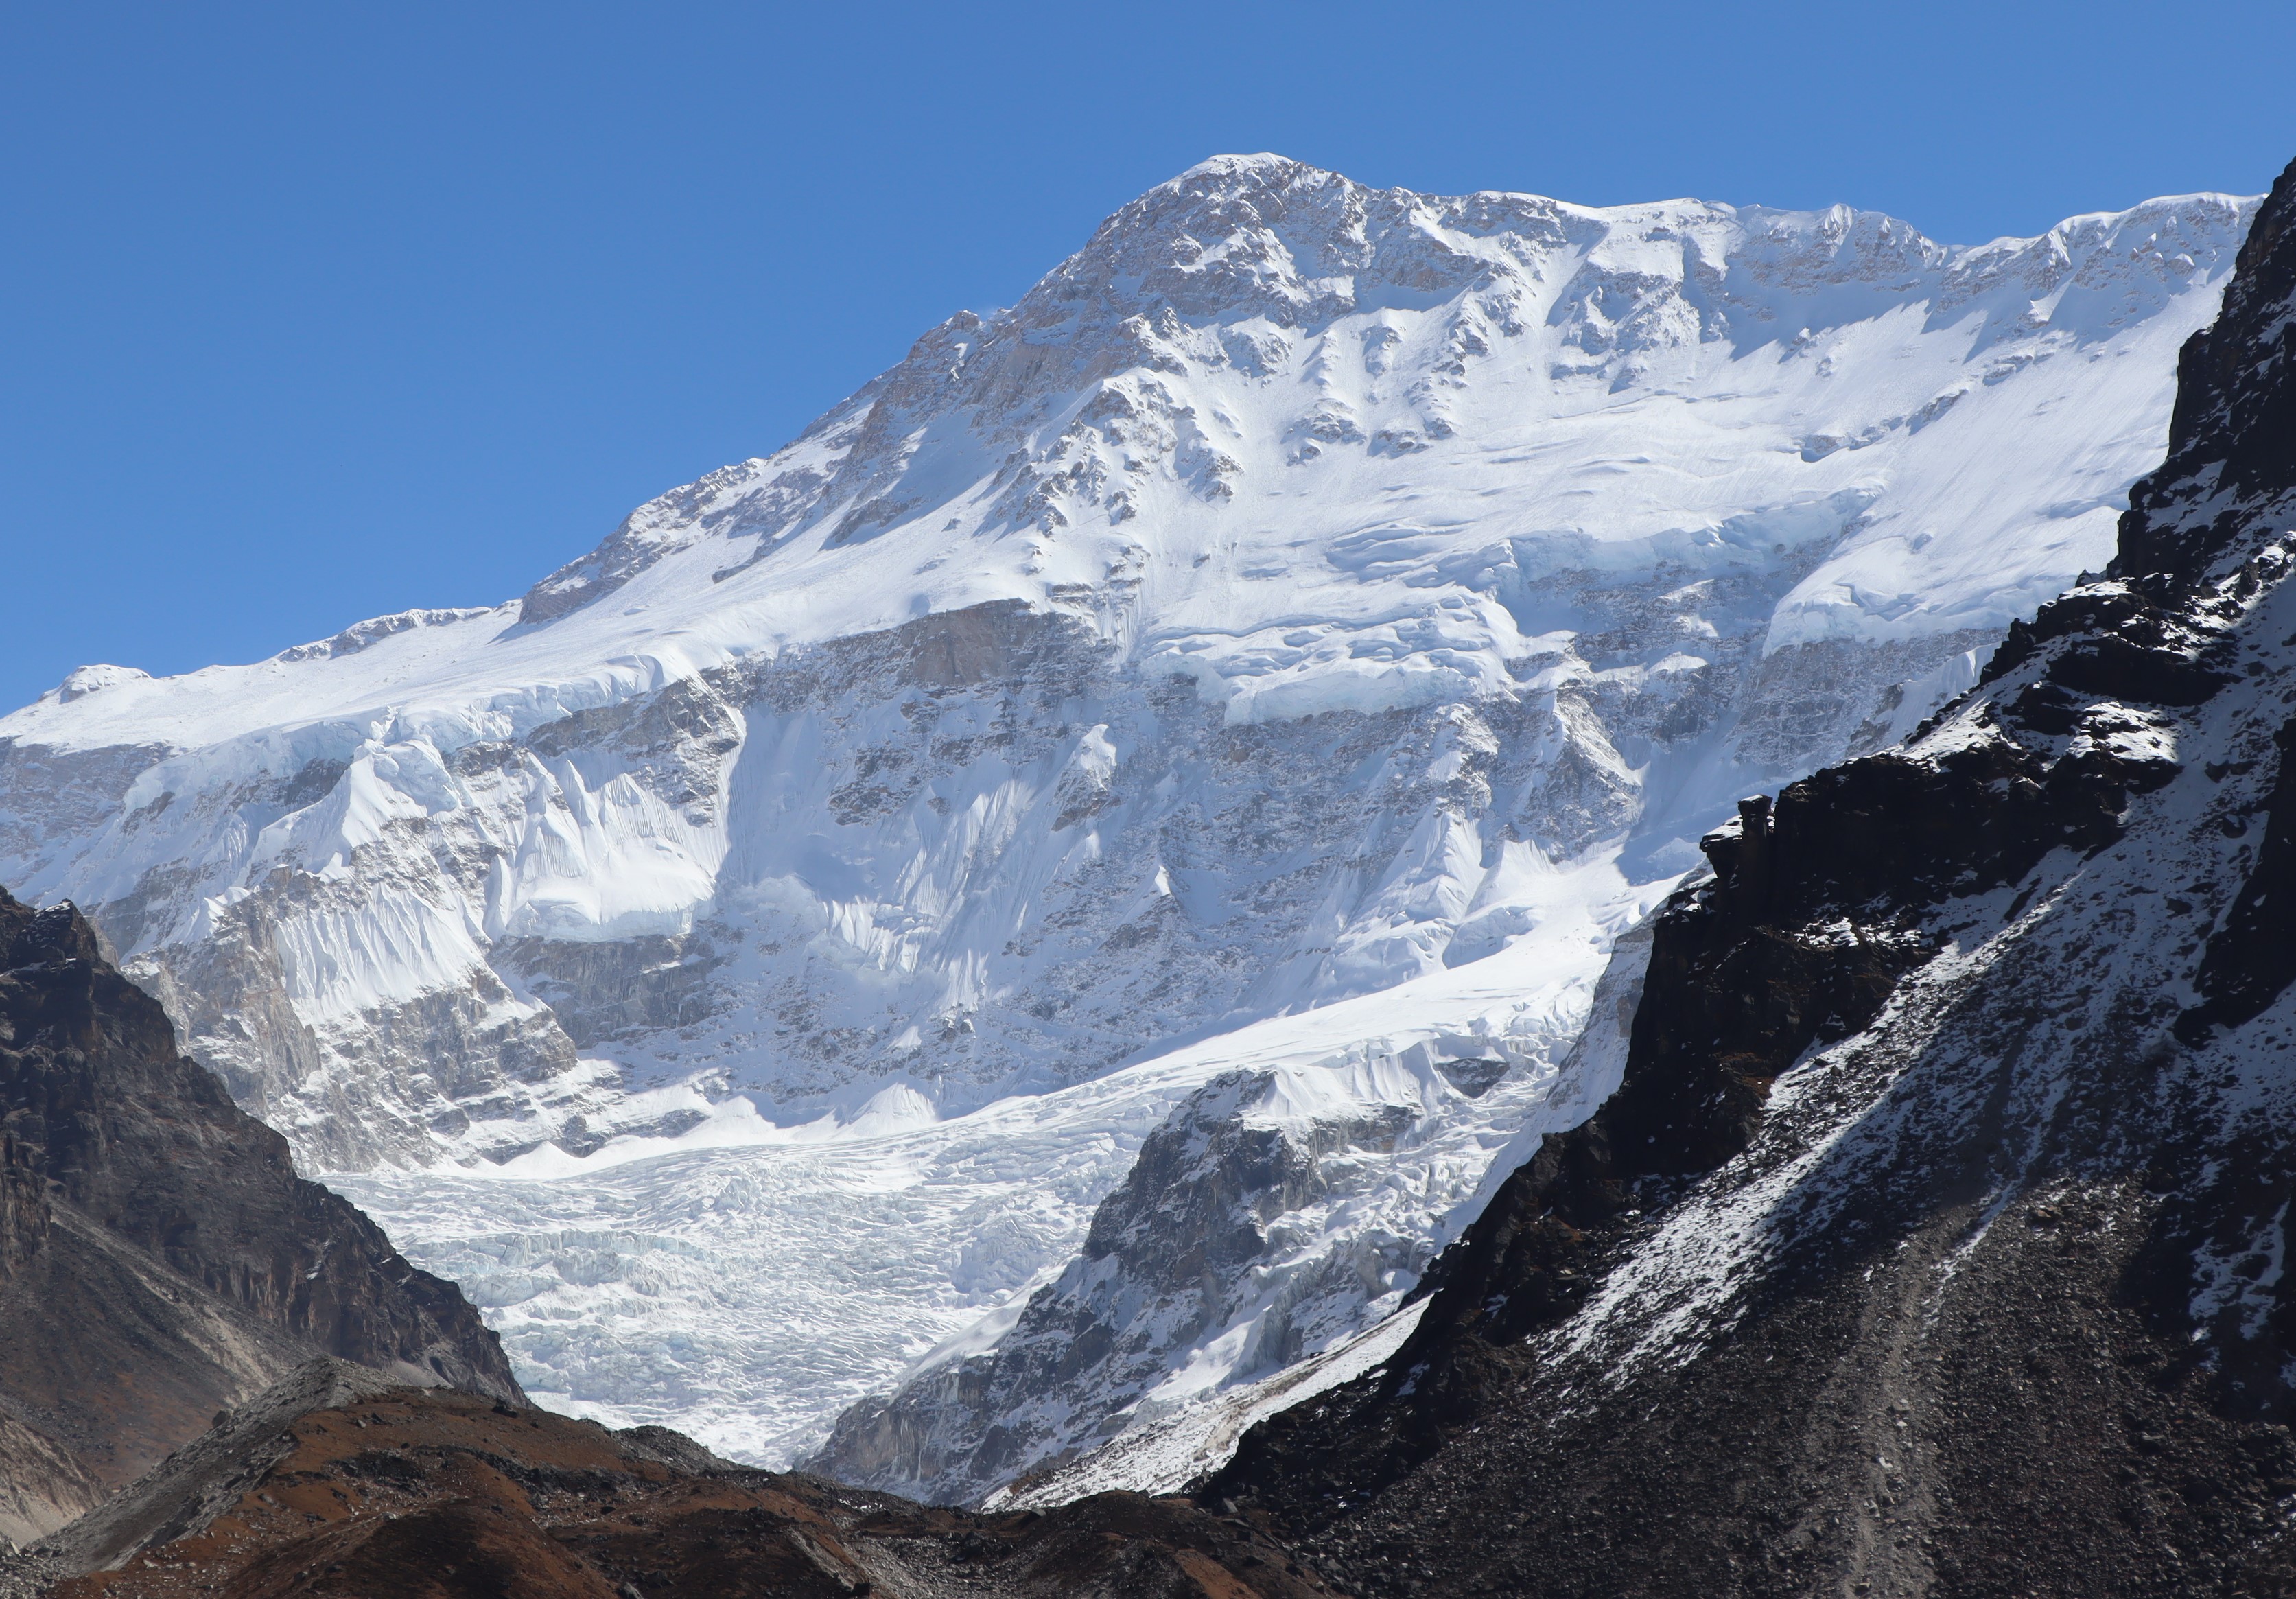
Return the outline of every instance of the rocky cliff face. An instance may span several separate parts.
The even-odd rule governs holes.
[[[53,1219],[45,1186],[29,1150],[19,1150],[12,1135],[0,1135],[0,1282],[13,1276],[27,1266],[46,1241]]]
[[[1418,1328],[1380,1372],[1259,1428],[1205,1493],[1258,1505],[1374,1593],[1732,1594],[2269,1594],[2295,1585],[2296,1310],[2282,1267],[2289,1193],[2296,1191],[2296,958],[2276,897],[2290,876],[2287,705],[2296,693],[2296,551],[2284,533],[2296,486],[2296,168],[2267,199],[2217,324],[2186,348],[2169,461],[2133,491],[2113,567],[2013,630],[1976,688],[1906,745],[1790,786],[1706,840],[1713,875],[1678,892],[1661,914],[1620,1091],[1579,1129],[1549,1137],[1435,1270]]]
[[[165,1013],[103,960],[90,926],[69,903],[35,912],[0,891],[0,1333],[10,1356],[0,1370],[0,1420],[31,1438],[12,1466],[46,1475],[39,1450],[70,1463],[63,1476],[117,1486],[204,1426],[217,1406],[232,1404],[316,1351],[422,1380],[513,1398],[520,1392],[498,1343],[453,1286],[413,1268],[369,1220],[337,1196],[294,1176],[284,1139],[234,1106],[216,1078],[178,1054]],[[12,1492],[40,1486],[42,1476],[12,1474]]]

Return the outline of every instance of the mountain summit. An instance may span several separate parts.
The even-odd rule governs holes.
[[[1736,798],[1897,741],[1960,690],[2006,627],[2106,559],[2128,485],[2160,461],[2178,344],[2211,316],[2253,205],[2205,194],[2070,220],[2038,238],[1949,249],[1886,217],[1669,202],[1597,209],[1525,195],[1417,196],[1270,157],[1218,157],[1127,205],[1009,310],[955,316],[795,442],[649,502],[590,553],[503,607],[386,616],[264,661],[166,679],[94,668],[0,722],[0,881],[79,904],[240,1099],[384,1218],[414,1254],[488,1304],[531,1389],[627,1421],[671,1420],[745,1457],[781,1462],[821,1439],[836,1410],[903,1374],[947,1373],[1017,1326],[1034,1292],[1073,1292],[1026,1328],[1102,1326],[1123,1353],[1062,1395],[1029,1392],[1044,1424],[999,1464],[941,1409],[877,1460],[890,1484],[966,1496],[1324,1349],[1392,1311],[1465,1216],[1504,1146],[1585,1116],[1616,1067],[1571,1054],[1616,937],[1670,890]],[[1094,1218],[1157,1134],[1244,1152],[1223,1275],[1171,1300],[1167,1243]],[[1111,1259],[1147,1275],[1095,1294]]]

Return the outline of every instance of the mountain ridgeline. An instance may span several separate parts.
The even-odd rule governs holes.
[[[2213,314],[2254,201],[2185,194],[1967,248],[1877,213],[1381,190],[1275,155],[1213,158],[1124,205],[1008,308],[952,316],[788,446],[664,494],[512,603],[380,617],[258,661],[165,678],[93,664],[0,721],[0,878],[29,898],[76,901],[239,1102],[488,1312],[531,1386],[629,1423],[673,1424],[755,1464],[808,1458],[861,1401],[834,1458],[875,1488],[966,1497],[1276,1371],[1372,1325],[1409,1292],[1515,1133],[1582,1118],[1588,1084],[1557,1077],[1615,938],[1663,896],[1737,797],[1894,743],[1974,676],[2005,628],[2110,555],[2113,517],[2165,440],[2177,347]],[[1267,1079],[1226,1101],[1236,1201],[1197,1283],[1155,1266],[1187,1240],[1095,1240],[1095,1217],[1157,1136],[1194,1136],[1197,1095],[1234,1068]],[[1013,1348],[913,1374],[925,1351],[1003,1327]],[[1041,1277],[1058,1300],[1016,1320],[1013,1299]],[[507,1162],[529,1182],[456,1179]],[[843,1184],[879,1169],[865,1211]]]

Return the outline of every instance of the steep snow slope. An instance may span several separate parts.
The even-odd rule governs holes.
[[[1029,1213],[1010,1268],[972,1278],[922,1242],[865,1316],[816,1250],[773,1264],[727,1242],[676,1310],[693,1407],[782,1417],[716,1440],[764,1449],[1041,1271],[1055,1277],[1144,1137],[1218,1072],[1225,1034],[1392,992],[1396,1006],[1316,1054],[1353,1070],[1423,1043],[1411,1124],[1374,1141],[1491,1150],[1553,1069],[1573,1021],[1514,1036],[1446,986],[1504,953],[1582,1011],[1611,933],[1696,858],[1692,842],[1740,793],[1895,738],[1961,686],[2000,628],[2104,557],[2119,496],[2160,454],[2175,345],[2210,315],[2249,204],[2196,195],[1962,250],[1866,212],[1782,213],[1679,201],[1597,211],[1526,196],[1422,197],[1254,156],[1213,160],[1136,201],[1009,311],[954,318],[790,447],[666,495],[512,606],[385,617],[264,662],[161,680],[94,667],[0,723],[0,882],[81,903],[236,1093],[323,1168],[368,1171],[358,1191],[426,1261],[468,1272],[475,1238],[673,1209],[694,1162],[782,1174],[740,1190],[752,1239],[809,1226],[871,1161],[919,1170],[901,1140],[1009,1126],[1001,1103],[1142,1078],[1055,1201]],[[1150,1341],[1213,1383],[1350,1329],[1410,1278],[1480,1175],[1466,1156],[1390,1218],[1379,1271],[1268,1347],[1235,1332],[1267,1307],[1226,1289]],[[496,1278],[496,1313],[539,1389],[603,1406],[636,1395],[644,1365],[557,1332],[646,1295],[576,1243]],[[736,1331],[789,1292],[851,1333],[835,1375],[783,1378]],[[1387,1124],[1389,1076],[1299,1098],[1335,1108],[1284,1123]],[[1334,1193],[1373,1180],[1391,1152],[1303,1131]],[[1050,1459],[1157,1383],[1138,1369],[1038,1440]],[[1021,1141],[1012,1168],[1024,1189],[1064,1143]]]
[[[1465,1076],[1466,1058],[1437,1069],[1471,1093],[1377,1094],[1328,1071],[1269,1071],[1264,1054],[1221,1052],[1231,1069],[1199,1090],[1147,1137],[1122,1181],[1097,1208],[1079,1251],[1055,1279],[916,1364],[894,1392],[849,1406],[809,1467],[952,1504],[1004,1496],[1021,1504],[1054,1504],[1111,1487],[1169,1493],[1224,1462],[1250,1423],[1369,1368],[1391,1353],[1411,1316],[1394,1314],[1436,1252],[1485,1207],[1490,1178],[1507,1175],[1546,1135],[1583,1122],[1618,1085],[1650,939],[1640,914],[1624,936],[1569,947],[1538,934],[1455,974],[1517,998],[1518,1008],[1477,1019],[1474,1050],[1455,1034],[1382,1061],[1390,1082],[1432,1054],[1493,1054],[1503,1042],[1513,1062],[1498,1078]],[[1424,981],[1234,1035],[1238,1040],[1374,1007],[1392,1017],[1435,1000]],[[1590,1002],[1584,987],[1607,943],[1612,958]]]

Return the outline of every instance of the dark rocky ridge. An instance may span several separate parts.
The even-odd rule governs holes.
[[[2282,536],[2296,485],[2296,167],[2266,201],[2217,325],[2187,346],[2168,462],[2134,490],[2112,571],[2012,631],[1979,686],[1906,746],[1795,783],[1706,842],[1715,875],[1677,894],[1660,914],[1621,1089],[1587,1125],[1548,1140],[1431,1275],[1431,1300],[1412,1341],[1380,1372],[1260,1426],[1201,1491],[1294,1537],[1364,1591],[1570,1595],[2260,1595],[2296,1592],[2295,1297],[2280,1268],[2295,1173],[2296,779],[2286,775],[2296,668],[2296,562]]]
[[[507,1399],[523,1398],[496,1339],[454,1286],[413,1268],[367,1218],[335,1194],[295,1177],[283,1138],[235,1107],[217,1078],[178,1053],[166,1014],[102,958],[88,924],[69,903],[37,912],[0,891],[0,1476],[12,1491],[34,1490],[61,1459],[91,1483],[117,1488],[204,1428],[218,1407],[237,1404],[318,1353]],[[10,1536],[41,1531],[89,1496],[16,1515]]]

